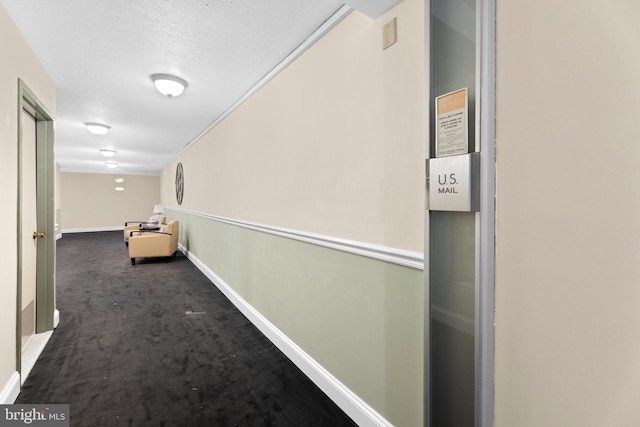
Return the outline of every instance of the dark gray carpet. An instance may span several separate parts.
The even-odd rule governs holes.
[[[67,234],[57,242],[57,301],[61,322],[24,385],[16,403],[69,403],[72,426],[350,426],[356,425],[235,308],[217,288],[181,254],[171,259],[139,259],[136,266],[131,265],[121,232]]]

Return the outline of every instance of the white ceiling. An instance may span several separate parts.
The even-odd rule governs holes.
[[[0,0],[44,66],[57,88],[56,137],[56,160],[64,171],[129,174],[158,174],[165,165],[221,116],[253,86],[338,10],[343,7],[343,2],[332,0],[286,0],[268,1],[242,0],[108,0]],[[169,73],[184,78],[189,84],[182,96],[170,99],[156,91],[150,79],[153,73]],[[92,135],[85,129],[84,122],[101,122],[112,126],[111,131],[103,136]],[[117,150],[114,160],[120,164],[117,169],[108,169],[98,150],[104,148]]]

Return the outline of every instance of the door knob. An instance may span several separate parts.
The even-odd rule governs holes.
[[[34,230],[33,237],[34,241],[37,238],[43,238],[45,237],[45,233],[43,232],[35,232]]]

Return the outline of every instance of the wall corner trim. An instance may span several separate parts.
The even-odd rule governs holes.
[[[424,270],[424,257],[422,253],[377,245],[306,232],[267,225],[223,217],[171,207],[165,207],[166,210],[197,216],[216,221],[236,226],[316,245],[396,264],[419,270]]]
[[[10,404],[14,404],[20,392],[20,377],[19,373],[15,370],[10,376],[7,382],[4,386],[0,391],[0,404],[5,405]]]
[[[181,244],[179,248],[187,257],[249,320],[326,394],[349,416],[361,427],[389,427],[393,425],[367,404],[324,368],[238,294],[220,277]]]

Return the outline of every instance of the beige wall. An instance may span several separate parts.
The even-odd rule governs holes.
[[[47,108],[51,114],[55,115],[56,99],[55,87],[43,68],[22,37],[4,9],[0,6],[0,55],[3,64],[0,68],[0,153],[0,180],[3,184],[3,207],[0,211],[0,221],[3,225],[4,232],[0,234],[0,299],[2,305],[0,309],[0,370],[0,392],[12,373],[16,371],[16,337],[17,245],[17,198],[18,176],[17,169],[18,99],[18,78],[22,78],[26,84]]]
[[[97,174],[62,172],[60,178],[61,227],[63,232],[76,231],[87,231],[122,227],[126,221],[147,220],[153,213],[154,204],[160,203],[160,178],[156,176]],[[114,181],[118,176],[126,180],[121,184]],[[121,192],[115,191],[115,186],[123,186],[125,190]]]
[[[228,217],[419,252],[423,251],[423,219],[425,111],[424,64],[424,18],[422,1],[406,0],[375,21],[355,11],[303,55],[181,156],[185,174],[185,188],[183,208]],[[395,15],[398,19],[398,44],[382,51],[382,26]],[[176,205],[173,183],[175,172],[175,161],[164,171],[163,200],[168,205]]]
[[[495,426],[640,426],[640,338],[640,166],[640,128],[637,123],[640,116],[640,52],[637,47],[640,36],[640,3],[635,0],[622,0],[617,2],[526,0],[515,2],[498,0],[497,55],[497,221],[495,406]]]
[[[243,231],[190,215],[195,212],[420,253],[423,249],[425,120],[426,116],[424,54],[424,3],[419,0],[405,0],[375,21],[354,11],[306,52],[167,167],[161,175],[163,204],[177,208],[174,181],[177,161],[183,163],[185,188],[180,213],[168,212],[181,219],[181,242],[271,323],[394,426],[423,425],[424,332],[423,272],[381,261],[305,245],[251,231]],[[398,44],[382,51],[382,25],[397,16]],[[225,233],[244,236],[242,241]]]

